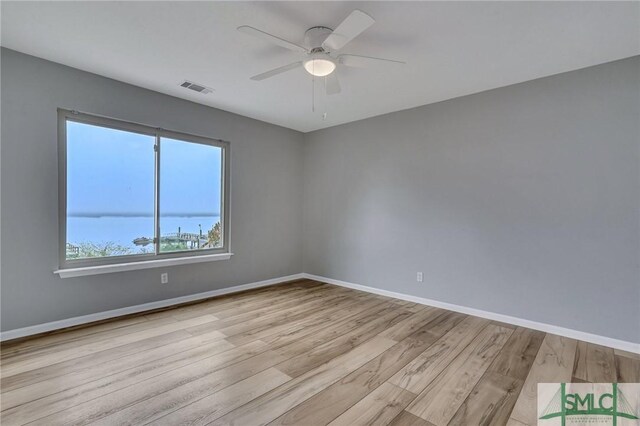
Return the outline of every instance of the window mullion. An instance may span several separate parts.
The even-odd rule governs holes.
[[[155,254],[158,255],[160,254],[160,188],[160,157],[161,153],[160,146],[160,134],[156,132],[156,139],[154,147],[155,155],[155,204],[154,208],[155,232],[154,240]]]

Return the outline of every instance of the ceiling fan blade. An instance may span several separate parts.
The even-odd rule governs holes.
[[[325,77],[325,87],[327,95],[331,95],[340,93],[341,92],[341,88],[337,76],[336,72],[334,72]]]
[[[301,46],[276,36],[257,29],[250,26],[241,26],[236,29],[243,33],[248,34],[261,39],[272,43],[290,50],[303,53],[307,53],[307,49]]]
[[[406,64],[406,62],[388,59],[371,57],[358,55],[347,54],[343,54],[338,56],[339,63],[349,67],[362,68],[366,67],[370,65],[402,65]]]
[[[325,40],[322,45],[322,47],[328,50],[333,51],[339,50],[373,24],[375,21],[372,17],[359,10],[354,10]]]
[[[302,61],[297,62],[280,67],[271,70],[254,76],[249,79],[256,81],[260,81],[274,76],[285,72],[302,66]]]

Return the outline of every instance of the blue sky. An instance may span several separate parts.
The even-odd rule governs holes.
[[[154,183],[155,161],[153,146],[155,137],[68,121],[67,126],[67,210],[69,215],[133,215],[137,214],[152,215],[154,211]],[[218,214],[220,209],[220,178],[221,148],[163,138],[161,142],[161,165],[160,188],[161,214],[186,215]]]

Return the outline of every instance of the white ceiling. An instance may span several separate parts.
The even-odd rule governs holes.
[[[14,2],[2,1],[1,44],[9,48],[150,89],[305,132],[585,67],[640,54],[640,2],[201,2]],[[240,24],[253,26],[301,44],[305,30],[318,24],[334,28],[356,7],[376,18],[376,23],[341,52],[406,60],[408,65],[394,68],[338,69],[343,93],[328,97],[319,91],[316,96],[316,113],[311,111],[312,81],[303,69],[297,69],[261,82],[248,80],[250,76],[298,60],[300,55],[235,31]],[[212,94],[203,95],[177,87],[185,78],[216,89]]]

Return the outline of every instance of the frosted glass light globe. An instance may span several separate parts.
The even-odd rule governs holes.
[[[319,77],[323,77],[328,75],[332,73],[336,68],[336,64],[331,60],[324,58],[313,58],[304,62],[304,67],[307,72],[312,75]]]

